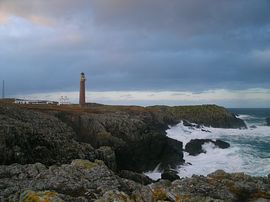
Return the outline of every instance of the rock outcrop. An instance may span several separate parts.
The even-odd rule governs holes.
[[[104,161],[107,166],[112,170],[115,171],[117,170],[117,166],[115,153],[113,149],[112,151],[112,148],[107,146],[103,146],[103,147],[98,148],[100,149],[95,150],[97,160],[98,159]]]
[[[171,168],[166,168],[161,175],[161,179],[165,180],[174,181],[180,179],[179,175],[178,177],[178,172],[175,170],[169,169]]]
[[[128,192],[129,190],[127,180],[122,179],[115,175],[112,171],[108,169],[102,161],[91,162],[86,160],[75,160],[70,164],[66,164],[59,166],[50,166],[48,169],[45,165],[38,163],[34,164],[22,165],[15,164],[8,166],[0,166],[0,196],[6,200],[15,201],[19,201],[19,197],[24,198],[32,194],[27,190],[36,191],[35,195],[42,195],[46,198],[46,194],[37,194],[41,191],[50,191],[55,196],[56,196],[64,201],[68,201],[72,202],[77,201],[92,201],[99,198],[108,191],[118,190]]]
[[[143,174],[134,172],[127,170],[121,170],[118,174],[119,176],[123,178],[132,180],[141,184],[146,185],[150,184],[154,182],[152,179],[147,176]]]
[[[224,141],[220,140],[212,141],[214,140],[208,139],[192,139],[191,141],[187,143],[185,147],[185,151],[189,153],[191,155],[195,156],[201,153],[205,153],[207,151],[204,151],[202,145],[206,143],[211,143],[215,145],[217,147],[223,149],[229,148],[230,146],[230,144]]]
[[[0,164],[10,164],[15,163],[26,164],[38,162],[48,165],[57,164],[68,163],[73,159],[80,158],[92,160],[96,159],[93,147],[89,144],[76,142],[76,135],[72,129],[72,128],[58,119],[50,115],[30,110],[20,109],[10,106],[0,106]]]
[[[152,136],[148,137],[143,140],[127,144],[127,146],[116,149],[117,163],[120,169],[136,171],[141,172],[154,170],[159,164],[159,169],[162,170],[169,166],[175,168],[183,163],[184,163],[183,155],[182,142],[175,140],[169,138],[165,136],[161,136],[155,135],[157,136]]]
[[[151,111],[141,107],[127,110],[108,111],[100,113],[88,113],[76,114],[69,112],[55,111],[49,112],[69,125],[76,131],[79,141],[89,143],[97,148],[101,146],[109,146],[115,150],[117,165],[119,170],[130,170],[140,172],[152,170],[159,164],[163,167],[171,166],[174,167],[184,162],[182,148],[182,143],[167,137],[165,132],[169,123],[175,123],[167,117],[156,114]]]
[[[191,202],[200,201],[205,202],[209,201],[228,202],[239,202],[250,201],[254,202],[265,201],[269,201],[270,197],[269,192],[270,188],[267,177],[253,177],[246,175],[242,173],[238,173],[228,174],[221,170],[219,170],[207,176],[200,176],[194,175],[190,178],[183,178],[170,183],[166,181],[161,181],[150,186],[154,193],[160,200],[169,201],[184,201]]]
[[[188,121],[185,123],[195,123],[198,125],[202,125],[210,127],[210,126],[216,128],[247,128],[247,127],[243,120],[242,120],[238,118],[233,114],[224,108],[216,105],[200,105],[196,106],[177,106],[173,107],[163,106],[156,106],[150,107],[148,108],[154,109],[161,112],[163,114],[170,117],[175,121],[181,122],[179,121],[184,120]]]

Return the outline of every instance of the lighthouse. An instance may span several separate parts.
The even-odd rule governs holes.
[[[79,104],[82,106],[86,105],[85,104],[85,83],[86,77],[85,79],[85,74],[82,72],[80,76],[80,91]]]

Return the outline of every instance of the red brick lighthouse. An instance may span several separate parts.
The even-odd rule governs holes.
[[[80,76],[80,91],[79,104],[82,106],[86,105],[85,104],[85,83],[86,77],[85,79],[85,74],[82,72]]]

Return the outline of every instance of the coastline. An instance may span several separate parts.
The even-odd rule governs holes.
[[[185,162],[182,142],[174,140],[165,135],[169,125],[175,125],[182,120],[193,122],[196,118],[198,126],[205,125],[221,126],[221,121],[225,119],[223,128],[246,128],[245,123],[224,108],[213,105],[178,107],[156,106],[152,107],[122,106],[106,106],[95,105],[88,108],[67,107],[41,106],[15,106],[11,104],[2,104],[0,108],[1,120],[1,126],[6,144],[2,150],[1,164],[8,164],[1,166],[3,171],[0,181],[5,184],[0,190],[0,195],[5,198],[12,197],[20,197],[23,191],[9,189],[11,184],[25,184],[24,191],[31,190],[35,193],[49,190],[55,192],[57,197],[66,201],[79,200],[78,198],[85,198],[85,200],[92,200],[107,197],[108,192],[115,197],[125,196],[128,202],[133,200],[131,196],[143,189],[149,189],[153,186],[160,186],[169,201],[176,200],[180,193],[174,193],[172,198],[169,190],[177,183],[186,183],[185,179],[192,182],[197,177],[182,178],[169,185],[167,180],[153,183],[143,175],[138,173],[152,170],[160,163],[164,164],[162,170],[169,166],[172,168]],[[77,171],[73,169],[74,159],[86,159],[75,161],[83,161],[78,167],[89,168],[102,166],[107,171],[95,173],[101,177],[106,173],[117,178],[120,182],[106,182],[109,188],[99,193],[94,189],[91,196],[86,195],[89,187],[79,193],[71,195],[67,192],[59,191],[68,187],[74,192],[70,182],[63,180],[68,184],[61,187],[47,186],[45,180],[35,181],[40,172],[29,174],[31,179],[29,183],[21,173],[38,165],[45,172],[44,176],[51,175],[51,169],[64,169],[71,166],[72,172],[60,171],[56,174],[54,183],[59,183],[57,178],[67,179],[74,175]],[[197,197],[212,198],[211,194],[191,192],[190,202]],[[255,192],[250,193],[254,199],[260,192],[263,198],[269,196],[259,188]],[[155,191],[150,191],[152,195],[144,196],[141,192],[137,197],[155,198]],[[241,197],[228,188],[233,200]],[[21,175],[21,181],[8,170],[18,170],[17,175]],[[133,188],[129,191],[119,187],[123,185],[128,186],[132,184]],[[259,180],[257,178],[248,176],[240,180]],[[223,174],[230,177],[234,179],[235,174]],[[209,181],[208,177],[200,177],[204,181]],[[142,179],[146,182],[151,185],[142,185]],[[111,188],[118,183],[123,184],[115,188]],[[240,193],[247,191],[239,188]],[[97,180],[97,184],[105,182]],[[209,187],[207,183],[201,186]],[[123,174],[122,170],[129,170]],[[89,184],[91,179],[87,178]],[[37,188],[36,184],[42,186]]]

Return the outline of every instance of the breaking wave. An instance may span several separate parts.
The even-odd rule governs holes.
[[[210,143],[204,144],[203,148],[206,152],[193,157],[184,151],[184,157],[186,164],[178,167],[179,177],[189,177],[194,174],[199,175],[206,175],[219,169],[225,170],[227,172],[242,172],[254,176],[267,176],[270,172],[270,127],[265,126],[257,121],[258,119],[262,120],[262,118],[246,115],[238,115],[245,120],[249,120],[248,125],[252,125],[254,126],[247,129],[225,129],[206,127],[202,128],[205,129],[186,127],[181,123],[167,130],[167,136],[180,141],[183,142],[183,148],[191,139],[212,139],[214,140],[219,139],[230,143],[230,148],[226,149],[222,149],[215,147]],[[160,174],[157,168],[154,171],[146,173],[149,176],[154,179],[160,178]],[[255,120],[252,124],[252,119]]]

